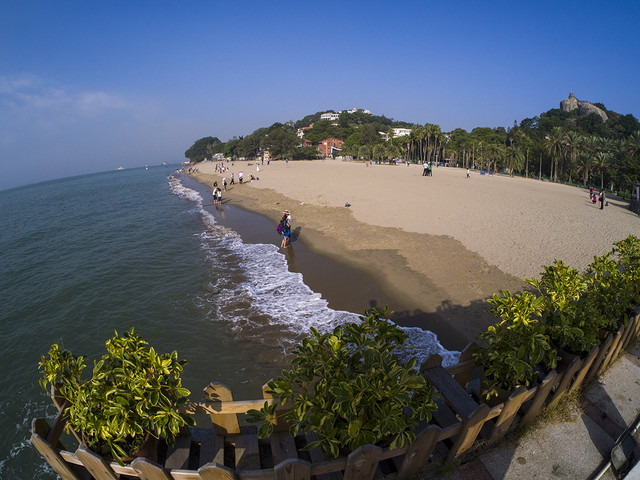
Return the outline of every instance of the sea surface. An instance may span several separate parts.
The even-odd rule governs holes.
[[[31,419],[42,417],[52,420],[56,413],[50,399],[38,384],[38,361],[57,342],[78,355],[87,355],[91,361],[104,353],[104,343],[115,331],[123,332],[133,327],[160,353],[177,350],[180,358],[189,360],[182,377],[194,400],[200,400],[201,391],[213,380],[229,385],[236,399],[259,398],[262,384],[288,366],[288,353],[304,336],[312,325],[324,332],[346,321],[358,321],[358,313],[333,310],[321,293],[312,291],[279,248],[279,238],[273,235],[273,242],[255,240],[271,237],[238,232],[228,226],[235,219],[264,230],[265,218],[230,205],[215,208],[205,187],[182,174],[174,175],[176,166],[156,166],[73,177],[0,192],[0,355],[3,374],[0,395],[0,479],[51,479],[58,478],[29,443]],[[442,354],[447,364],[455,361],[458,353],[445,350],[432,332],[412,328],[407,331],[420,359],[434,352]]]

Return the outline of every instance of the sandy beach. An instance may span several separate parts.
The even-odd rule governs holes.
[[[294,235],[313,251],[370,274],[395,298],[402,311],[392,305],[397,317],[411,317],[415,325],[434,330],[449,329],[468,332],[465,338],[471,338],[493,320],[486,312],[488,296],[505,289],[515,291],[525,288],[522,279],[539,276],[543,266],[559,259],[582,271],[594,257],[611,249],[613,243],[631,234],[640,236],[640,218],[628,210],[626,202],[609,199],[604,211],[589,201],[586,189],[527,179],[496,175],[483,175],[473,170],[467,179],[465,170],[445,167],[434,168],[432,177],[423,177],[420,165],[372,165],[334,160],[314,161],[276,162],[259,166],[236,163],[223,175],[215,174],[213,162],[202,162],[193,177],[210,186],[217,180],[244,172],[245,183],[230,186],[224,197],[224,202],[263,214],[276,223],[284,209],[291,209]],[[259,179],[250,182],[250,174]]]

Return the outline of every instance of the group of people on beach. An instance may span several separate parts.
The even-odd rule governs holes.
[[[213,204],[219,207],[222,203],[222,191],[218,186],[218,185],[217,181],[215,181],[212,188]],[[226,192],[226,179],[223,179],[223,183]]]
[[[596,194],[593,187],[590,187],[589,192],[589,197],[593,204],[597,204],[595,203],[599,201],[600,203],[600,209],[602,210],[604,206],[605,200],[605,195],[604,190],[600,190],[599,194]]]
[[[432,176],[432,164],[425,161],[423,164],[423,171],[422,176]]]

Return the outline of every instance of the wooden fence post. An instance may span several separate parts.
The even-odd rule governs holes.
[[[171,480],[171,478],[161,466],[145,458],[139,457],[134,460],[130,465],[138,474],[141,480]]]
[[[582,365],[582,361],[576,356],[571,362],[563,373],[562,377],[558,386],[549,404],[550,408],[554,407],[558,403],[560,399],[566,392],[574,375]]]
[[[228,414],[210,415],[212,422],[217,433],[221,435],[230,434],[236,434],[240,433],[239,423],[235,413]],[[233,396],[230,389],[222,383],[216,382],[211,382],[203,391],[206,399],[212,402],[222,402],[233,401]]]
[[[571,386],[569,390],[571,392],[579,388],[583,381],[586,375],[590,369],[599,351],[597,346],[594,346],[583,362],[583,364],[576,376],[576,378],[574,382]]]
[[[369,444],[360,447],[353,452],[348,457],[344,473],[344,480],[371,480],[373,477],[377,468],[379,457],[383,449],[373,445]]]
[[[197,471],[202,480],[235,480],[235,472],[231,469],[213,462],[204,465]]]
[[[542,409],[547,398],[553,386],[555,385],[557,377],[557,373],[554,369],[546,376],[538,386],[535,395],[528,408],[527,412],[523,418],[522,424],[526,424],[535,420]]]
[[[618,345],[621,339],[623,328],[624,327],[620,327],[620,328],[614,337],[613,342],[599,370],[598,374],[602,373],[609,365],[612,362],[614,354],[617,350]]]
[[[613,342],[613,335],[609,333],[606,338],[604,342],[599,346],[599,352],[585,380],[588,383],[597,377],[599,373],[602,364]]]
[[[473,355],[477,350],[478,346],[476,342],[472,342],[467,345],[461,353],[458,363],[461,363],[468,360],[473,360]],[[454,375],[454,379],[460,384],[462,388],[466,388],[467,385],[471,378],[473,371],[473,367],[467,370],[458,374]]]
[[[488,441],[488,446],[495,443],[502,439],[515,419],[518,412],[528,393],[527,387],[521,386],[514,392],[507,399],[500,414],[497,419]]]
[[[275,480],[309,480],[311,476],[311,464],[308,462],[303,460],[290,458],[280,463],[274,467],[275,476]]]
[[[395,480],[406,480],[414,478],[424,467],[428,461],[433,450],[437,443],[442,429],[436,425],[430,425],[417,435],[416,439],[409,447]]]
[[[112,470],[108,462],[98,455],[84,447],[80,446],[76,451],[76,455],[91,475],[96,480],[117,480],[119,477]]]
[[[459,433],[447,457],[447,461],[453,460],[460,455],[472,447],[491,409],[485,404],[481,404],[463,423]]]
[[[30,441],[47,462],[63,480],[79,480],[77,475],[61,456],[59,452],[45,439],[49,433],[50,427],[45,419],[34,419],[32,422],[32,433]]]

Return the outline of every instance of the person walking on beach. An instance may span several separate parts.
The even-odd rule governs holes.
[[[281,244],[281,248],[287,248],[290,244],[291,227],[291,223],[292,219],[289,210],[285,210],[282,217],[280,222],[283,238]]]
[[[219,187],[217,190],[217,199],[218,205],[221,205],[222,201],[222,191]]]
[[[426,161],[423,164],[423,172],[422,176],[427,176],[428,174],[428,165]]]
[[[223,188],[226,193],[227,189],[227,182],[226,178],[227,177],[223,178],[222,182],[223,184]]]
[[[605,195],[604,191],[602,190],[601,190],[599,195],[600,209],[602,210],[604,205]]]
[[[466,178],[470,178],[470,171],[467,167],[466,174]]]
[[[242,184],[243,182],[243,173],[241,170],[238,175],[239,183]]]
[[[234,175],[235,174],[231,173],[231,178],[230,183],[232,186],[235,182],[234,181]]]

